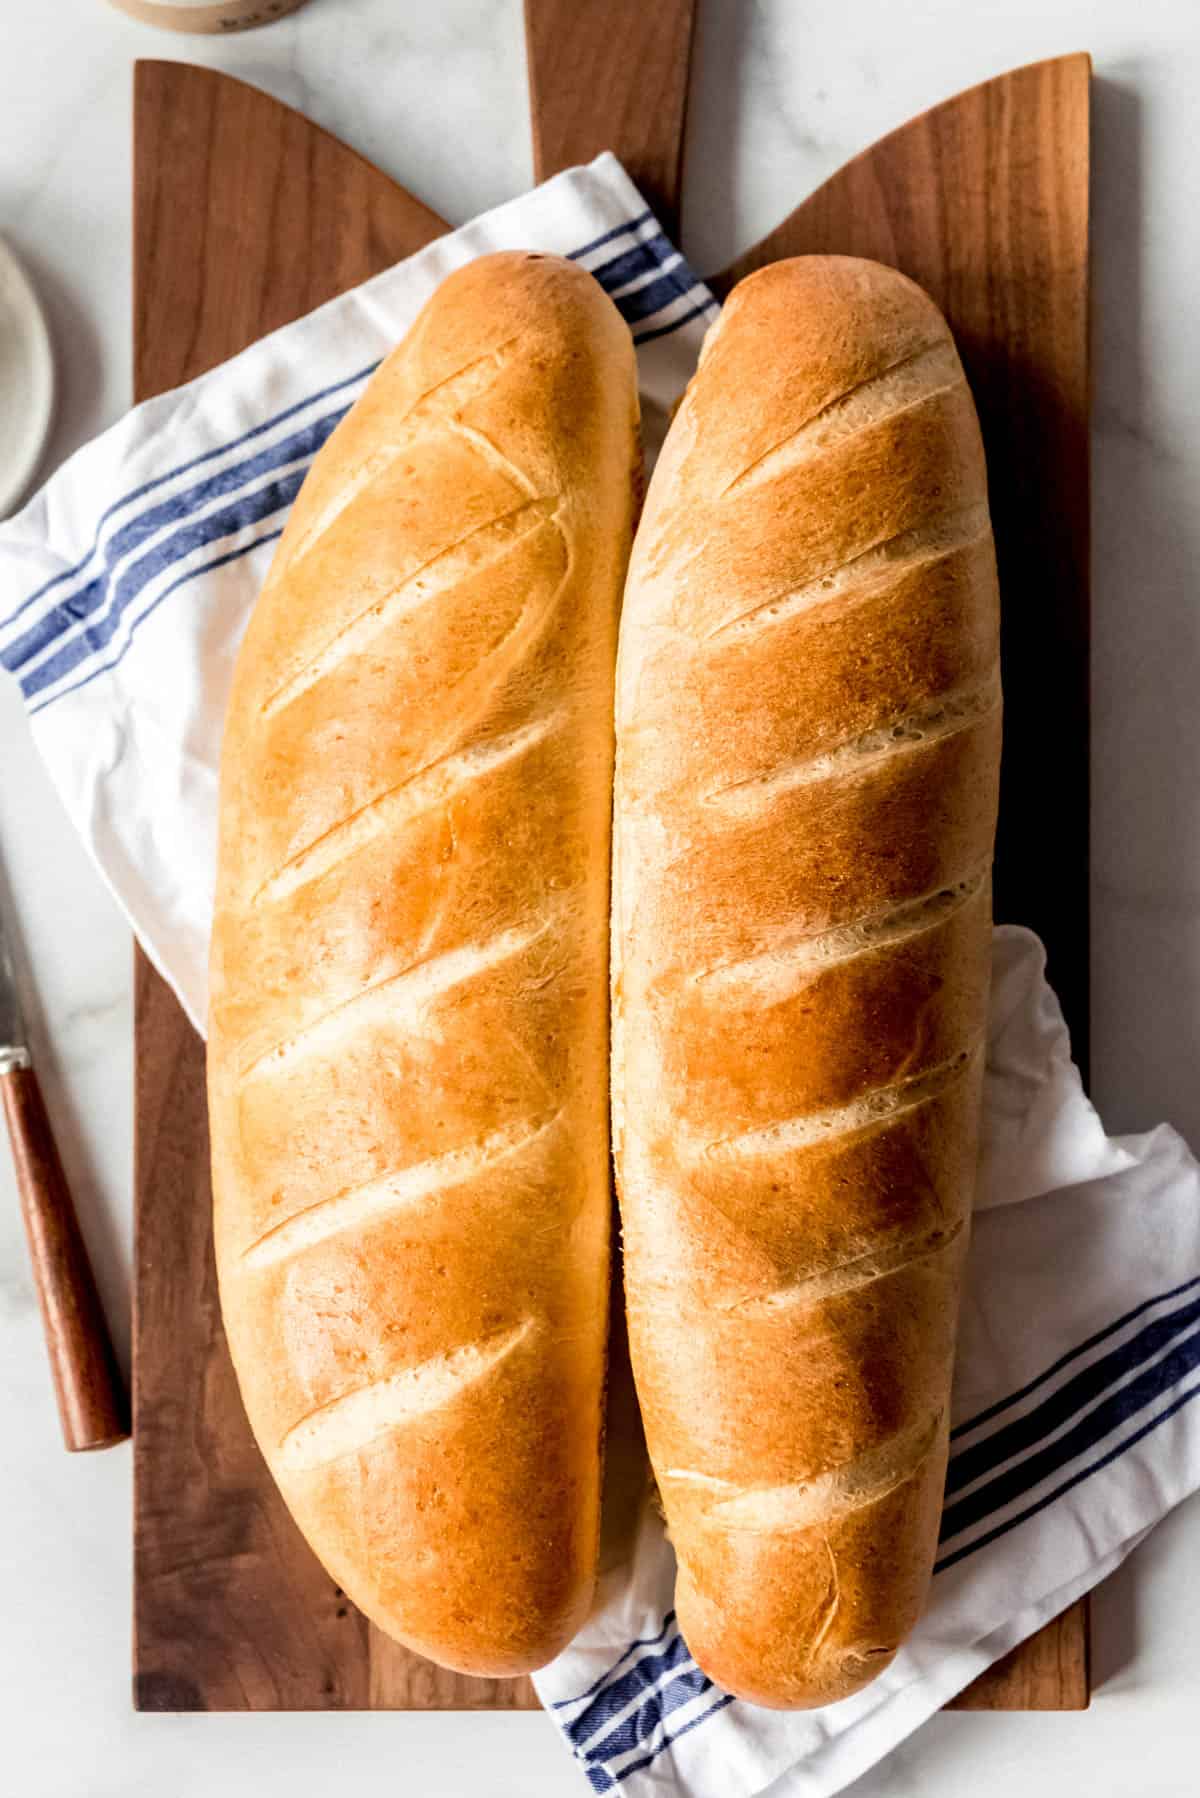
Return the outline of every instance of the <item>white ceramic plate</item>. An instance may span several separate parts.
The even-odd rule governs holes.
[[[54,373],[52,352],[44,315],[30,282],[5,241],[0,237],[0,519],[15,510],[32,481],[45,446],[53,414]]]

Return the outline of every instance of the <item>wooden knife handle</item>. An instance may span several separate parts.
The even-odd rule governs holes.
[[[535,176],[539,181],[610,148],[617,155],[669,234],[677,232],[685,119],[695,0],[525,0],[526,39]]]
[[[4,1109],[11,1140],[20,1197],[65,1442],[71,1452],[112,1446],[129,1435],[128,1404],[92,1271],[36,1076],[28,1066],[12,1068],[0,1075]]]

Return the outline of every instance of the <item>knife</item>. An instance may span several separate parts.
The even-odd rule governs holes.
[[[11,952],[0,917],[0,1093],[11,1142],[17,1182],[65,1444],[72,1452],[106,1447],[125,1439],[129,1433],[128,1404],[88,1257],[34,1069],[16,988]]]

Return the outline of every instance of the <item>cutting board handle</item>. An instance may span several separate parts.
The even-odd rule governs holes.
[[[688,81],[696,0],[524,0],[534,169],[538,181],[609,149],[615,153],[670,235],[677,233]]]

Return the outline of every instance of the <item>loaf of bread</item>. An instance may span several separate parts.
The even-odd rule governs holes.
[[[764,268],[734,290],[675,421],[652,481],[627,583],[618,664],[614,892],[614,1128],[633,1364],[654,1468],[677,1555],[679,1627],[701,1667],[727,1690],[765,1705],[800,1708],[846,1697],[884,1668],[919,1615],[931,1573],[944,1477],[957,1300],[973,1187],[989,957],[990,883],[1000,744],[997,589],[979,427],[951,335],[929,298],[896,272],[849,258],[805,258]]]
[[[247,1412],[263,1454],[297,1522],[332,1576],[379,1627],[448,1667],[496,1676],[541,1665],[569,1640],[590,1604],[596,1558],[609,1261],[608,946],[613,677],[617,620],[640,471],[635,363],[628,329],[592,277],[561,258],[508,253],[479,260],[446,280],[316,459],[294,508],[238,658],[224,742],[208,1058],[217,1258],[223,1316]]]

